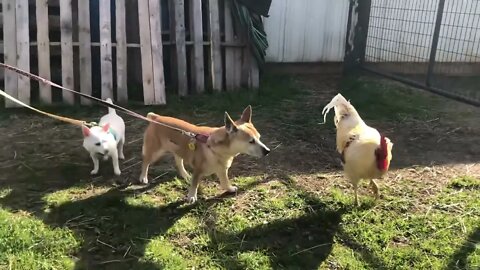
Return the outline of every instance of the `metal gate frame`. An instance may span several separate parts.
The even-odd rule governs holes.
[[[438,4],[431,46],[430,47],[430,55],[428,61],[428,67],[424,82],[419,82],[383,71],[373,69],[365,65],[365,61],[370,15],[372,0],[350,0],[349,14],[348,18],[344,65],[344,71],[348,73],[354,70],[363,70],[394,80],[401,82],[414,87],[426,90],[435,94],[472,105],[480,107],[480,101],[474,100],[462,95],[453,93],[443,89],[432,86],[431,81],[436,62],[437,51],[445,6],[445,0],[438,0]]]

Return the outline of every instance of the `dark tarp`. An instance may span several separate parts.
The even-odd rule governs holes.
[[[272,2],[272,0],[236,0],[240,3],[255,13],[261,15],[265,17],[268,17],[268,13]]]

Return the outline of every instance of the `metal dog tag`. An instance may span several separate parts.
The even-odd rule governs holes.
[[[196,148],[195,141],[193,138],[188,144],[188,148],[192,151],[194,151]]]

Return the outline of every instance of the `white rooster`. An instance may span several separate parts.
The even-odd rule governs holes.
[[[361,118],[354,107],[341,94],[337,94],[324,108],[322,112],[325,121],[328,113],[333,107],[335,112],[334,122],[337,130],[336,137],[337,150],[341,155],[345,174],[352,184],[355,192],[355,205],[359,205],[357,192],[358,184],[361,179],[370,180],[370,185],[375,195],[376,200],[379,196],[379,191],[378,186],[374,179],[381,178],[388,171],[392,155],[391,153],[393,144],[389,139],[382,135],[375,129],[367,125]]]

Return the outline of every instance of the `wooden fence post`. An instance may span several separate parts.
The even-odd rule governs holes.
[[[184,0],[173,0],[174,4],[174,15],[175,33],[174,31],[175,39],[175,47],[177,70],[177,80],[178,92],[180,96],[184,96],[188,95],[188,89],[187,66],[186,58],[185,27],[184,2]]]
[[[153,72],[154,94],[154,104],[166,104],[165,85],[164,73],[163,60],[163,46],[162,39],[161,16],[161,5],[159,0],[149,0],[149,15],[150,21],[151,53],[152,53],[150,57],[153,58]]]
[[[242,62],[241,73],[241,86],[245,88],[249,88],[250,82],[250,74],[251,56],[250,49],[249,49],[246,35],[247,35],[243,30],[242,32],[241,39],[243,44],[245,44],[242,48],[242,59],[241,64]]]
[[[108,0],[100,0],[99,10],[100,16],[100,38],[101,72],[101,82],[102,80],[101,95],[102,99],[111,98],[113,99],[113,81],[112,58],[111,28],[111,2]]]
[[[80,62],[79,60],[80,70],[80,91],[85,94],[92,95],[92,66],[91,43],[91,36],[90,13],[90,7],[89,0],[78,0],[78,13],[79,35],[79,54]],[[88,105],[92,103],[89,99],[81,98],[81,104]]]
[[[117,91],[117,102],[128,102],[127,72],[127,45],[126,22],[126,4],[125,0],[116,0],[116,17],[116,59]]]
[[[60,0],[60,9],[61,43],[61,57],[62,85],[67,88],[72,89],[74,88],[74,81],[73,58],[73,48],[72,15],[72,0]],[[73,94],[64,91],[62,93],[64,101],[68,104],[74,104],[75,98]]]
[[[205,77],[204,58],[204,47],[203,32],[202,9],[202,0],[191,0],[190,5],[190,35],[193,42],[193,47],[191,57],[191,79],[193,88],[196,93],[201,93],[205,91],[205,82],[204,75]]]
[[[223,87],[223,75],[221,47],[220,25],[219,10],[219,0],[209,0],[209,11],[210,33],[210,45],[211,57],[210,61],[211,69],[211,78],[212,86],[213,90],[217,91],[221,91]]]
[[[366,44],[367,44],[368,29],[370,14],[371,0],[350,0],[349,15],[347,27],[347,34],[345,50],[344,65],[344,72],[348,72],[359,67],[363,64],[365,57]]]
[[[150,22],[149,1],[144,0],[142,1],[138,1],[139,25],[140,33],[140,44],[142,63],[142,73],[143,87],[144,105],[150,105],[155,103],[155,98],[153,78],[153,66],[152,53],[150,27]]]
[[[142,67],[144,94],[144,102],[146,105],[157,104],[166,104],[164,72],[163,65],[163,54],[161,34],[160,2],[155,0],[138,1],[139,15],[140,37],[142,60]]]
[[[233,25],[233,20],[231,12],[230,1],[225,1],[224,11],[225,25],[225,44],[226,42],[225,51],[225,80],[226,90],[229,91],[233,90],[239,86],[236,85],[235,78],[236,69],[235,60],[235,52],[236,48],[232,46],[228,46],[233,44],[235,40]]]
[[[250,76],[250,82],[249,87],[252,89],[259,89],[260,79],[259,69],[257,61],[251,52],[250,51],[251,57]]]
[[[48,0],[36,0],[36,15],[37,29],[38,71],[39,76],[49,80],[51,79],[50,58],[50,50],[49,29],[49,25]],[[48,104],[52,104],[52,95],[51,86],[45,84],[39,83],[39,96],[42,103]]]
[[[17,42],[16,19],[16,0],[3,0],[2,4],[3,10],[3,31],[4,37],[10,37],[4,40],[4,60],[7,65],[17,66]],[[18,97],[18,75],[14,72],[9,70],[5,70],[5,92],[14,97]],[[16,103],[6,100],[5,103],[6,107],[19,107]]]
[[[16,0],[16,18],[17,40],[17,67],[26,71],[30,71],[30,49],[29,26],[29,5],[28,0]],[[30,104],[31,89],[31,85],[30,78],[23,76],[18,76],[18,99],[27,104]]]

